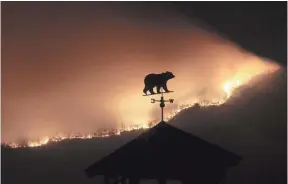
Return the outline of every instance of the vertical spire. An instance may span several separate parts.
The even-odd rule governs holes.
[[[151,103],[160,102],[161,114],[161,122],[165,121],[164,120],[164,112],[165,102],[173,103],[174,101],[174,99],[164,100],[163,91],[161,91],[161,99],[160,100],[156,100],[152,98],[151,101]]]

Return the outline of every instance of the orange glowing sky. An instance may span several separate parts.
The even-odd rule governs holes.
[[[224,99],[226,94],[224,86],[228,81],[245,80],[254,75],[270,69],[275,69],[277,65],[245,51],[214,33],[198,28],[178,15],[169,11],[165,12],[167,16],[144,20],[137,13],[115,8],[101,6],[92,8],[86,7],[87,11],[83,14],[83,7],[41,6],[27,6],[15,7],[10,4],[2,12],[2,141],[13,141],[19,138],[30,138],[53,135],[59,132],[92,132],[101,127],[112,127],[122,122],[126,124],[140,124],[159,117],[158,105],[150,105],[150,98],[142,96],[143,80],[146,74],[172,71],[177,77],[168,82],[168,88],[176,92],[167,96],[175,98],[175,105],[169,105],[168,110],[180,104],[193,102],[197,100],[208,100],[219,101]],[[64,14],[63,8],[67,9]]]

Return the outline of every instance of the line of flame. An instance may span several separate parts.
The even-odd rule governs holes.
[[[146,129],[153,127],[158,122],[156,121],[152,122],[149,122],[145,124],[137,125],[122,126],[122,127],[117,129],[113,129],[99,130],[98,132],[82,135],[78,134],[74,134],[49,137],[45,137],[39,140],[35,141],[28,141],[27,143],[23,144],[13,142],[7,143],[2,143],[2,146],[7,146],[12,148],[27,147],[37,147],[46,145],[50,143],[53,143],[61,141],[67,139],[87,139],[103,137],[108,137],[114,135],[121,135],[122,132],[127,132],[135,130]],[[253,77],[249,77],[245,80],[242,80],[242,81],[238,79],[226,82],[223,86],[223,89],[227,97],[223,100],[218,102],[202,101],[189,104],[184,104],[180,105],[167,116],[167,117],[163,120],[168,121],[178,114],[180,112],[183,110],[193,106],[197,104],[201,107],[214,106],[218,106],[224,103],[231,97],[234,90],[251,79]]]
[[[17,142],[4,143],[1,145],[6,146],[13,148],[26,147],[38,147],[46,145],[51,143],[55,143],[66,139],[84,139],[99,138],[108,137],[114,135],[121,135],[121,133],[135,130],[148,129],[152,127],[157,124],[157,121],[152,121],[145,124],[137,125],[139,124],[126,126],[116,129],[112,129],[100,130],[97,132],[83,135],[79,134],[73,133],[69,135],[65,135],[49,137],[47,136],[39,140],[33,141],[29,141],[26,143],[15,143]],[[174,117],[176,115],[183,110],[193,106],[194,104],[187,104],[185,105],[179,105],[177,109],[174,110],[163,120],[168,121]],[[209,103],[208,101],[204,101],[199,103],[197,103],[202,107],[214,105],[218,105],[223,104],[218,102],[216,103]]]

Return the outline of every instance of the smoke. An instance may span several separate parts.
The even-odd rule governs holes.
[[[159,114],[158,105],[150,103],[150,98],[142,96],[145,74],[172,71],[177,77],[168,82],[168,89],[176,91],[166,97],[174,97],[176,104],[187,103],[205,99],[216,101],[222,99],[226,96],[222,86],[227,80],[246,77],[278,66],[243,50],[233,43],[194,25],[185,18],[169,10],[149,9],[141,9],[138,3],[133,9],[129,8],[130,4],[116,4],[94,3],[70,4],[33,2],[20,4],[4,3],[2,14],[2,86],[2,141],[13,141],[20,137],[31,138],[47,135],[54,135],[59,132],[65,133],[76,132],[92,132],[102,127],[114,127],[121,123],[128,124],[138,124],[145,123],[152,119],[158,118]]]

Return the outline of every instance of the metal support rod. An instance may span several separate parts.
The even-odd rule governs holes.
[[[161,99],[159,100],[151,99],[151,103],[160,102],[161,114],[161,122],[165,121],[164,120],[164,112],[165,102],[168,102],[173,103],[174,99],[164,100],[163,92],[161,92]]]
[[[161,122],[165,121],[164,120],[164,113],[165,101],[163,95],[163,91],[161,94],[160,106],[161,110]]]

